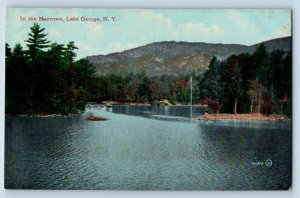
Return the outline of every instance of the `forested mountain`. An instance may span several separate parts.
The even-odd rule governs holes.
[[[202,104],[208,106],[208,112],[217,113],[221,112],[228,113],[244,113],[283,114],[291,118],[292,112],[292,60],[291,37],[282,38],[264,42],[253,46],[176,42],[163,42],[155,43],[118,53],[111,54],[104,56],[95,56],[82,59],[76,61],[76,52],[82,50],[77,47],[75,42],[71,41],[67,44],[61,44],[49,40],[45,29],[35,22],[29,31],[25,47],[18,43],[14,46],[6,45],[6,77],[5,110],[6,114],[43,114],[56,113],[67,114],[85,110],[85,106],[88,101],[100,102],[111,101],[120,103],[155,104],[162,100],[166,100],[175,105],[190,104],[192,95],[192,104]],[[193,94],[189,91],[192,84]],[[191,84],[190,78],[194,78]]]
[[[136,73],[145,72],[146,76],[151,77],[165,75],[171,75],[178,76],[178,74],[186,75],[192,72],[196,74],[202,73],[206,71],[210,62],[214,56],[221,60],[222,60],[233,54],[248,53],[252,54],[261,43],[249,46],[234,44],[215,44],[199,42],[195,43],[186,42],[164,41],[149,44],[121,52],[104,55],[89,56],[87,58],[96,68],[97,73],[101,75],[112,74],[117,74],[125,76],[131,72]],[[284,37],[263,42],[267,48],[268,51],[270,52],[276,49],[282,49],[286,51],[291,50],[292,45],[292,41],[291,37]]]

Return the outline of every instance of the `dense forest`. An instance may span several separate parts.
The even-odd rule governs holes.
[[[192,74],[188,76],[173,77],[173,75],[148,78],[144,73],[131,73],[127,76],[115,75],[100,75],[96,73],[94,66],[85,59],[75,61],[76,55],[75,50],[80,50],[75,46],[74,42],[70,42],[66,45],[48,41],[45,29],[35,22],[29,31],[25,49],[21,44],[17,44],[12,48],[6,43],[6,93],[5,97],[6,113],[8,114],[69,113],[75,113],[84,109],[87,102],[92,101],[98,102],[109,101],[147,103],[154,103],[163,99],[167,99],[172,103],[189,104],[190,98],[190,77],[193,76],[193,103],[207,105],[210,112],[215,113],[221,112],[230,113],[250,113],[257,112],[265,114],[283,114],[290,117],[292,109],[291,101],[292,95],[292,56],[291,51],[275,50],[270,53],[262,43],[253,54],[246,54],[232,55],[224,60],[212,59],[209,66],[209,70],[199,75]]]
[[[6,113],[16,114],[55,113],[59,112],[65,114],[71,112],[73,113],[79,110],[84,110],[86,102],[90,100],[91,96],[91,84],[96,76],[94,68],[84,59],[75,62],[76,55],[74,51],[78,49],[73,42],[69,42],[66,46],[58,43],[52,43],[47,39],[47,35],[44,28],[41,28],[39,24],[34,23],[28,36],[28,39],[24,41],[27,43],[27,49],[24,49],[20,44],[16,44],[12,50],[6,43],[6,98],[5,102],[6,108]]]

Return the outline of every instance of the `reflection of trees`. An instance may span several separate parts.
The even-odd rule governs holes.
[[[225,162],[235,163],[239,163],[248,160],[264,160],[268,156],[272,156],[277,155],[283,145],[286,145],[286,142],[283,142],[283,136],[286,141],[289,142],[286,135],[286,130],[280,133],[281,129],[256,128],[244,126],[229,126],[223,125],[203,124],[199,124],[199,128],[202,138],[206,141],[203,141],[207,148],[212,152],[214,157],[220,161]]]
[[[216,123],[202,123],[198,125],[199,132],[198,133],[199,144],[193,148],[199,159],[197,172],[203,172],[203,168],[209,170],[209,173],[204,173],[208,177],[207,182],[212,183],[220,189],[285,189],[290,187],[291,177],[291,169],[292,149],[290,128],[286,126],[282,128],[266,128],[239,126],[227,126]],[[252,162],[260,162],[264,163],[266,159],[271,159],[274,164],[270,167],[266,167],[265,165],[259,166],[252,165]],[[255,124],[260,125],[260,123]]]

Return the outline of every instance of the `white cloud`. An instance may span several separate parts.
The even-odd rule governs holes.
[[[121,18],[123,19],[126,25],[122,24],[123,23],[118,24],[118,26],[113,27],[112,30],[115,33],[122,33],[123,36],[128,36],[126,37],[134,38],[137,40],[145,40],[145,38],[150,38],[154,36],[152,35],[158,34],[163,35],[167,35],[172,31],[173,23],[172,19],[168,17],[167,17],[163,14],[156,13],[154,10],[133,10],[132,12],[128,12],[128,10],[123,10],[124,17]],[[127,21],[132,21],[131,24],[128,24]],[[131,20],[134,19],[134,21]]]
[[[120,52],[125,50],[130,49],[135,47],[136,46],[130,43],[123,44],[118,42],[110,42],[108,48],[109,46],[109,50],[107,51],[116,52]]]
[[[90,34],[94,35],[92,36],[102,37],[104,34],[104,29],[102,25],[100,24],[99,24],[92,22],[88,22],[87,28]]]
[[[185,23],[180,25],[172,32],[175,32],[181,35],[186,36],[190,36],[196,34],[198,34],[199,37],[203,36],[208,37],[213,37],[218,36],[218,37],[223,35],[223,31],[220,27],[216,25],[206,26],[205,24],[201,23]]]
[[[131,13],[126,17],[130,18],[134,17],[135,19],[134,26],[130,27],[126,27],[125,25],[121,24],[117,26],[112,29],[114,33],[119,33],[121,32],[123,36],[131,38],[135,40],[141,41],[146,43],[148,42],[148,38],[152,38],[157,41],[164,40],[176,40],[203,41],[205,40],[214,42],[219,41],[224,35],[224,31],[220,26],[212,24],[213,25],[206,25],[200,22],[196,23],[191,22],[175,25],[174,21],[169,17],[163,14],[157,13],[153,10],[139,10],[141,11]],[[114,44],[112,48],[116,49],[123,50],[119,45]]]
[[[226,29],[231,33],[228,33],[232,35],[228,35],[226,36],[231,39],[227,40],[231,43],[241,43],[250,45],[255,44],[259,42],[261,42],[261,40],[257,40],[253,38],[259,38],[258,34],[259,35],[263,35],[263,30],[259,20],[257,21],[256,21],[250,17],[247,13],[253,12],[253,10],[245,9],[231,9],[233,10],[228,10],[228,15],[222,20],[226,20],[231,22],[234,29],[230,28]],[[262,9],[261,12],[263,11]]]
[[[270,40],[274,39],[279,38],[290,36],[291,36],[291,21],[289,21],[287,22],[276,31],[271,34],[266,36],[262,39],[263,41]]]
[[[282,37],[291,36],[291,21],[288,21],[288,22],[284,24],[281,28],[274,33],[274,36],[277,37]]]
[[[165,17],[163,14],[158,14],[153,11],[149,10],[145,10],[141,11],[138,17],[143,20],[144,23],[146,18],[147,21],[150,21],[163,26],[166,28],[171,28],[173,24],[172,21],[172,19],[170,18]]]
[[[50,29],[47,30],[47,31],[50,37],[55,38],[60,38],[62,34],[60,34],[62,33],[57,30],[52,28]]]
[[[86,43],[80,42],[76,42],[75,44],[79,49],[80,50],[76,52],[78,55],[77,59],[83,58],[87,56],[102,54],[100,49],[97,48],[92,46],[92,45]],[[78,53],[79,52],[81,53]]]
[[[87,51],[95,51],[97,50],[90,45],[85,43],[79,43],[79,42],[75,45],[77,45],[77,48],[78,46],[80,50]]]
[[[118,42],[114,42],[109,44],[109,48],[113,51],[120,51],[122,48],[122,44]]]

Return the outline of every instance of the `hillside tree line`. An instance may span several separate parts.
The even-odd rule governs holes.
[[[44,28],[34,22],[26,40],[26,48],[18,43],[12,48],[6,43],[6,92],[5,96],[6,114],[13,114],[61,113],[65,114],[83,111],[88,101],[111,101],[143,103],[154,103],[163,99],[168,99],[171,103],[190,104],[190,77],[193,76],[193,104],[207,104],[210,112],[215,113],[221,112],[226,113],[258,113],[269,114],[273,113],[282,114],[290,117],[292,112],[291,102],[292,94],[292,54],[283,50],[268,51],[265,45],[261,44],[254,54],[245,54],[232,55],[222,61],[213,56],[208,69],[205,73],[178,76],[164,75],[157,77],[147,77],[145,73],[130,73],[126,75],[109,74],[104,76],[97,73],[94,66],[85,59],[75,61],[76,55],[75,50],[79,50],[72,41],[65,45],[49,41]]]

